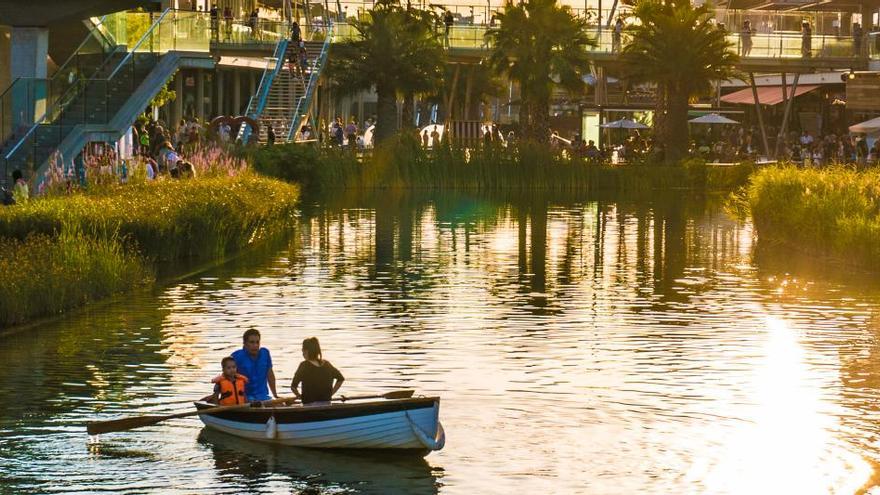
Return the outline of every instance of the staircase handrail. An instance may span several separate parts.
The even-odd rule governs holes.
[[[135,50],[141,46],[147,38],[157,27],[171,9],[166,9],[151,25],[149,29],[144,33],[135,45],[120,62],[107,78],[97,78],[91,77],[87,79],[80,78],[72,85],[58,101],[59,102],[52,106],[51,113],[48,108],[43,116],[34,123],[23,137],[19,139],[3,158],[9,160],[17,151],[45,120],[47,116],[58,110],[58,105],[66,101],[72,101],[74,97],[66,98],[75,89],[86,87],[86,81],[103,80],[110,81],[116,74],[130,59]]]
[[[289,42],[288,38],[284,37],[277,43],[272,59],[268,62],[263,75],[257,93],[251,97],[246,111],[246,115],[256,121],[258,121],[265,107],[272,84],[275,78],[281,70],[286,62],[285,56]],[[250,137],[252,130],[249,125],[242,125],[239,135],[242,143],[246,144]],[[273,59],[275,62],[275,66],[270,72],[269,69]],[[252,105],[256,102],[256,106]]]
[[[309,108],[319,76],[320,71],[326,62],[331,44],[334,36],[335,22],[329,21],[327,27],[325,38],[320,54],[316,59],[309,77],[309,81],[305,93],[299,100],[295,111],[292,117],[291,125],[288,130],[287,142],[293,142],[295,137],[295,133],[300,127],[303,117],[302,113]]]

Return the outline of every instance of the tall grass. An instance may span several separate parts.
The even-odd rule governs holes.
[[[39,234],[30,235],[24,240],[0,238],[0,271],[3,275],[0,285],[0,328],[23,322],[32,317],[52,314],[146,284],[153,280],[153,273],[141,257],[124,249],[120,243],[113,239],[94,239],[73,230],[66,230],[56,237]]]
[[[68,227],[74,227],[92,238],[117,237],[130,248],[138,250],[144,257],[161,261],[195,258],[214,258],[239,249],[262,237],[270,229],[293,218],[298,192],[297,186],[250,174],[242,174],[234,177],[216,176],[194,180],[166,181],[103,188],[97,193],[79,193],[68,196],[56,196],[0,210],[0,236],[24,239],[31,233],[58,234]]]
[[[880,267],[880,170],[859,172],[843,167],[823,169],[800,169],[787,166],[763,169],[754,175],[747,195],[748,205],[758,232],[762,238],[784,243],[795,248],[818,254],[840,257],[851,263],[876,269]]]
[[[90,192],[76,192],[68,196],[54,196],[0,209],[0,328],[34,317],[54,313],[111,294],[129,289],[153,278],[154,273],[181,260],[211,261],[267,238],[291,223],[299,195],[297,186],[247,173],[232,176],[218,176],[181,181],[170,180],[103,187]]]
[[[300,145],[289,145],[255,150],[252,158],[255,169],[262,173],[300,183],[310,189],[443,189],[497,191],[584,191],[612,190],[624,192],[640,192],[658,189],[681,189],[704,190],[708,187],[731,187],[744,184],[742,168],[709,171],[703,161],[693,160],[678,166],[647,164],[614,167],[592,163],[580,158],[574,158],[554,152],[543,146],[523,144],[513,150],[497,147],[475,149],[447,148],[426,151],[414,140],[403,138],[392,141],[360,159],[352,153],[336,150],[321,150]]]

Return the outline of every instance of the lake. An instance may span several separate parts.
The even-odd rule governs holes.
[[[880,482],[880,343],[880,286],[874,277],[798,256],[785,248],[760,244],[750,224],[728,217],[718,200],[674,195],[648,201],[568,195],[385,194],[308,200],[289,240],[181,280],[98,304],[0,339],[0,361],[7,365],[0,389],[0,493],[240,493],[375,494],[868,493]],[[446,449],[423,458],[279,448],[204,430],[198,418],[178,419],[147,428],[89,439],[84,422],[133,414],[189,411],[193,400],[208,394],[222,358],[241,346],[241,334],[251,326],[260,330],[284,392],[299,361],[302,338],[319,336],[326,357],[347,376],[342,392],[349,395],[406,388],[442,397],[440,416],[447,435]]]

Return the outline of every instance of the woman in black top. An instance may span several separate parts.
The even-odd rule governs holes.
[[[305,360],[301,362],[295,374],[291,384],[291,389],[294,395],[301,400],[304,405],[319,403],[329,403],[332,397],[340,388],[344,380],[343,376],[330,362],[323,360],[319,341],[315,336],[304,340],[302,346],[302,352]],[[302,383],[302,393],[297,389]]]

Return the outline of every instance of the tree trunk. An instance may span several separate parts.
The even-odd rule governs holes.
[[[529,119],[530,112],[529,105],[527,101],[523,99],[521,94],[519,106],[519,138],[527,138],[530,127],[530,117]]]
[[[393,136],[397,133],[397,105],[396,93],[392,88],[385,86],[377,85],[377,119],[376,128],[374,134],[376,143],[380,143]]]
[[[682,91],[670,91],[667,96],[667,113],[664,125],[666,137],[666,159],[667,163],[678,163],[685,155],[687,151],[689,137],[687,120],[688,114],[688,96],[686,92]]]
[[[549,136],[549,130],[550,126],[549,117],[550,106],[549,97],[536,97],[532,104],[530,134],[529,138],[538,143],[547,143]]]
[[[409,91],[404,94],[402,113],[402,123],[403,129],[408,130],[414,128],[414,115],[415,97],[413,92]]]

